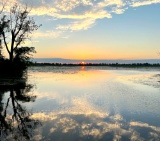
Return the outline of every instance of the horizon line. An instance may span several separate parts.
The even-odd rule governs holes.
[[[41,58],[31,58],[34,59],[57,59],[70,60],[160,60],[160,58],[150,58],[144,59],[146,58],[136,59],[77,59],[63,58],[43,58],[39,57]]]

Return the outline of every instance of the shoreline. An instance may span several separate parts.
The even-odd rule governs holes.
[[[96,66],[98,67],[99,66],[103,67],[101,66],[114,67],[124,67],[129,68],[127,67],[131,68],[133,68],[137,67],[135,68],[139,67],[137,68],[146,67],[153,67],[160,68],[160,64],[158,63],[153,64],[147,63],[137,63],[127,64],[111,63],[81,63],[77,64],[67,63],[33,63],[29,66],[52,66],[63,67],[67,66],[68,67],[85,66],[92,66],[96,67]]]

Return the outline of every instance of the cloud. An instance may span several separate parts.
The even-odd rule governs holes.
[[[66,12],[71,10],[79,5],[81,3],[77,0],[56,0],[54,4],[55,4],[55,6],[59,11],[63,11]]]
[[[0,12],[2,10],[3,6],[5,6],[3,10],[4,11],[9,11],[10,7],[14,5],[17,1],[18,0],[0,0]]]
[[[28,0],[29,6],[30,4],[32,8],[31,15],[40,16],[47,15],[52,17],[58,19],[75,20],[72,22],[71,22],[67,25],[58,25],[57,28],[58,29],[62,31],[65,30],[65,31],[68,30],[85,30],[90,28],[95,24],[98,19],[111,18],[112,18],[112,13],[122,14],[124,11],[122,7],[126,5],[125,4],[122,0],[103,0],[99,1],[93,0],[54,0],[56,1],[48,0],[40,0],[35,2],[29,2]],[[17,2],[23,4],[27,2],[26,0],[17,1]],[[110,10],[106,10],[106,9],[111,6],[112,7]],[[16,0],[13,1],[16,2],[16,1]]]
[[[111,6],[116,5],[114,6],[120,7],[125,6],[125,2],[124,4],[123,0],[104,0],[98,3],[99,8],[100,7],[104,7]]]
[[[56,8],[60,11],[64,11],[65,12],[73,10],[73,9],[78,7],[81,6],[85,6],[83,7],[88,6],[93,6],[92,0],[56,0],[54,4]]]
[[[114,14],[122,14],[130,7],[136,7],[146,5],[155,4],[160,3],[160,0],[142,0],[144,1],[138,0],[127,0],[129,1],[123,0],[40,0],[36,1],[24,0],[8,0],[7,4],[8,3],[18,3],[21,5],[25,5],[26,3],[31,6],[32,10],[31,11],[31,15],[34,16],[48,16],[48,18],[51,18],[59,20],[64,20],[69,24],[63,25],[65,24],[58,24],[55,26],[57,30],[62,31],[60,32],[67,31],[71,31],[86,30],[96,25],[96,21],[100,19],[105,19],[112,18],[113,13]],[[49,35],[53,35],[53,37],[57,37],[61,34],[59,33],[61,32],[57,33],[50,32]],[[41,34],[38,34],[37,37],[42,36],[47,37],[49,33],[45,33]]]
[[[102,3],[103,2],[94,4],[91,0],[86,0],[78,1],[73,0],[69,1],[73,4],[70,4],[70,2],[68,8],[64,10],[63,8],[63,4],[62,5],[61,10],[64,11],[72,11],[69,13],[55,13],[54,16],[58,19],[68,19],[77,20],[73,22],[72,22],[67,25],[59,25],[58,24],[57,29],[62,30],[69,30],[73,31],[82,30],[86,30],[94,26],[96,22],[96,20],[106,18],[112,18],[112,16],[110,12],[105,10],[105,7],[109,5],[116,5],[120,4],[121,6],[124,5],[121,0],[110,1],[106,1]],[[120,6],[116,6],[116,11],[115,9],[114,13],[123,13],[123,12],[120,8],[119,11],[117,7],[121,7]],[[84,11],[75,13],[76,9],[74,8],[80,8]],[[62,0],[61,3],[63,2],[64,3],[66,4],[64,7],[66,7],[67,2],[65,3],[65,0]],[[90,8],[86,9],[85,10],[85,6],[90,6]]]
[[[59,19],[85,19],[90,18],[95,19],[110,18],[112,17],[110,13],[108,13],[104,10],[99,10],[97,11],[89,11],[85,13],[81,14],[55,14],[54,16]]]
[[[133,2],[131,6],[134,7],[144,6],[147,5],[156,4],[160,3],[160,0],[144,0],[146,1],[141,1]]]
[[[36,31],[38,32],[34,32],[32,35],[32,38],[55,38],[59,37],[62,33],[61,31],[50,31],[42,32]]]
[[[94,19],[90,18],[91,19],[80,20],[67,25],[61,25],[57,26],[57,29],[60,30],[70,30],[74,31],[81,30],[86,30],[90,28],[94,25],[95,21]]]
[[[37,8],[32,8],[31,13],[31,15],[41,16],[46,15],[55,17],[53,13],[56,13],[57,11],[57,9],[55,8],[49,7],[45,6],[47,7],[41,6]],[[38,12],[37,13],[37,11],[38,11]]]

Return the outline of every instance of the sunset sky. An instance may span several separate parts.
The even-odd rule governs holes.
[[[57,58],[80,59],[147,59],[160,58],[160,54],[157,53],[160,52],[160,0],[8,0],[7,5],[11,5],[16,2],[23,6],[26,2],[28,6],[32,8],[31,15],[35,20],[37,24],[42,24],[38,31],[34,32],[31,42],[26,42],[27,45],[36,47],[37,53],[33,56],[36,58]],[[1,2],[4,0],[0,0]]]

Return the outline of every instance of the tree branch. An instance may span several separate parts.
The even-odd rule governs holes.
[[[7,102],[4,112],[4,117],[6,117],[6,113],[7,109],[10,99],[10,96],[7,101]]]
[[[2,34],[5,46],[9,54],[10,54],[10,53],[6,40],[5,33],[3,31]]]
[[[17,47],[22,43],[20,42],[24,41],[23,36],[24,36],[26,32],[24,31],[19,37],[19,41],[17,41],[17,43],[15,47],[14,46],[14,50],[18,48]]]

